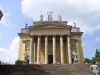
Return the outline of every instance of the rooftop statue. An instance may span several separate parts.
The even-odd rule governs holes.
[[[3,16],[3,13],[0,9],[0,21]]]
[[[40,20],[41,21],[43,21],[43,15],[41,13]]]
[[[52,12],[47,12],[48,16],[48,21],[52,21],[52,17],[51,13],[54,13]],[[49,14],[48,15],[48,13],[49,13]]]
[[[60,15],[58,15],[58,21],[61,21],[62,20]]]
[[[25,25],[25,28],[29,27],[28,26],[27,22]]]
[[[76,27],[76,23],[74,21],[73,23],[74,27]]]

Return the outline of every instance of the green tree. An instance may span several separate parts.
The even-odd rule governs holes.
[[[84,63],[87,63],[85,62],[90,63],[90,60],[87,58],[85,58]]]
[[[100,52],[97,48],[96,50],[95,57],[100,57]]]
[[[15,63],[15,65],[22,65],[23,63],[24,62],[20,60],[16,60]]]
[[[92,58],[92,62],[100,62],[100,50],[96,49],[95,55],[96,56]]]

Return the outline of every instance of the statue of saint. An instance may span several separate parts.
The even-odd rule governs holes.
[[[41,13],[40,20],[41,21],[43,21],[43,15]]]
[[[50,14],[54,12],[49,12],[49,15],[47,11],[48,16],[48,20],[51,21],[52,21],[52,17],[53,16]]]
[[[29,60],[29,56],[27,52],[25,51],[23,55],[24,55],[24,61],[28,61]]]
[[[76,27],[76,23],[74,21],[73,23],[74,27]]]
[[[28,25],[28,24],[26,22],[25,27],[26,29]]]
[[[60,15],[58,15],[58,21],[61,21],[62,20]]]
[[[0,21],[2,17],[3,15],[3,13],[0,9]]]

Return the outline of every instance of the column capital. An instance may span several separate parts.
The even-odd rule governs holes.
[[[61,34],[58,36],[62,37],[65,35]]]
[[[36,35],[39,37],[41,37],[41,35]]]
[[[24,42],[22,43],[26,43],[26,39],[21,40]]]
[[[30,38],[33,38],[34,36],[35,35],[30,35]]]
[[[43,36],[48,37],[50,35],[45,35]]]
[[[72,34],[67,34],[67,37],[70,37],[71,35]]]
[[[56,37],[56,34],[53,34],[53,37]]]
[[[79,42],[79,39],[75,39],[75,42]]]

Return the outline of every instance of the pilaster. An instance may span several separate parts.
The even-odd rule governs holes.
[[[24,55],[23,55],[26,49],[25,44],[26,46],[26,40],[24,39],[22,40],[23,44],[22,56],[22,60],[24,60]]]
[[[80,64],[80,59],[79,48],[79,40],[77,39],[75,39],[76,45],[76,47],[78,58]]]

